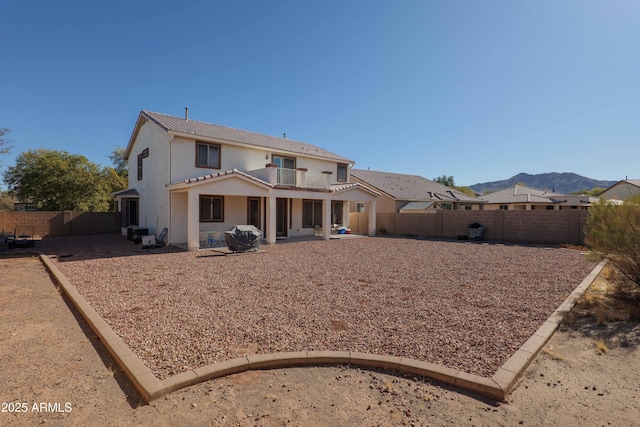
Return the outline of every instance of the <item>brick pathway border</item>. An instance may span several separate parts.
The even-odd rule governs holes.
[[[40,253],[40,258],[45,267],[98,337],[146,402],[152,401],[169,393],[209,380],[249,370],[257,370],[304,366],[335,364],[349,364],[364,367],[386,368],[409,372],[449,384],[499,400],[505,400],[517,381],[558,328],[564,317],[575,305],[578,300],[593,282],[604,267],[607,261],[600,262],[572,293],[567,299],[491,378],[482,377],[431,363],[408,358],[353,352],[329,351],[306,351],[251,355],[205,366],[184,372],[161,381],[148,369],[79,293],[46,255]]]

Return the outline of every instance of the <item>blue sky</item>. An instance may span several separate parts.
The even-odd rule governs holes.
[[[593,178],[615,180],[640,176],[640,0],[366,1],[151,1],[0,1],[0,127],[12,128],[13,154],[0,157],[3,167],[10,166],[20,152],[39,147],[86,155],[93,162],[107,166],[112,149],[126,146],[140,109],[181,116],[188,105],[190,118],[272,135],[309,142],[355,160],[358,168],[416,174],[429,178],[452,174],[458,186],[505,179],[518,173],[573,172]]]

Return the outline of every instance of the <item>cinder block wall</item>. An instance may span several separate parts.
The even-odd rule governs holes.
[[[484,240],[526,243],[542,243],[557,244],[561,243],[584,244],[583,230],[589,211],[581,210],[535,211],[440,211],[428,214],[404,213],[385,213],[376,215],[378,233],[382,230],[391,235],[416,235],[434,238],[455,239],[459,236],[468,236],[468,225],[479,222],[485,229]]]
[[[120,232],[120,213],[114,212],[84,212],[58,211],[30,212],[0,211],[0,225],[1,229],[12,233],[17,226],[30,226],[34,227],[34,235],[41,237],[50,237],[115,233]]]

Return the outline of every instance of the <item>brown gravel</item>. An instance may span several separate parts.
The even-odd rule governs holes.
[[[594,267],[578,250],[386,238],[291,242],[262,247],[262,253],[222,256],[209,251],[187,252],[172,248],[144,250],[120,236],[93,236],[81,238],[44,239],[38,247],[55,260],[63,273],[160,380],[193,368],[255,353],[307,350],[342,350],[410,357],[484,376],[491,376],[549,316]]]

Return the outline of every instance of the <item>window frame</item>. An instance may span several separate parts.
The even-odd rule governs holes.
[[[195,148],[195,161],[196,167],[202,168],[217,169],[221,169],[221,146],[220,144],[198,141],[196,141]],[[210,165],[210,160],[209,151],[210,147],[217,147],[217,165]],[[200,146],[207,146],[207,163],[200,163]]]
[[[144,157],[142,153],[141,153],[137,155],[137,180],[139,181],[143,179],[143,159]]]
[[[199,222],[201,223],[220,222],[224,222],[224,196],[208,195],[201,194],[199,197]],[[211,200],[210,217],[203,217],[203,207],[202,205],[203,199]],[[219,200],[220,206],[220,217],[216,218],[214,214],[215,213],[214,202]]]
[[[317,226],[322,227],[323,212],[322,205],[322,200],[303,199],[302,206],[302,224],[303,228],[314,228]],[[312,219],[311,224],[306,222],[306,207],[309,202],[311,205],[311,211]],[[319,223],[315,217],[317,212],[321,213],[320,214]],[[320,204],[319,208],[315,205]]]
[[[337,181],[340,182],[347,182],[348,180],[348,165],[343,163],[338,163],[337,166]],[[341,177],[341,169],[344,169],[344,178]]]

